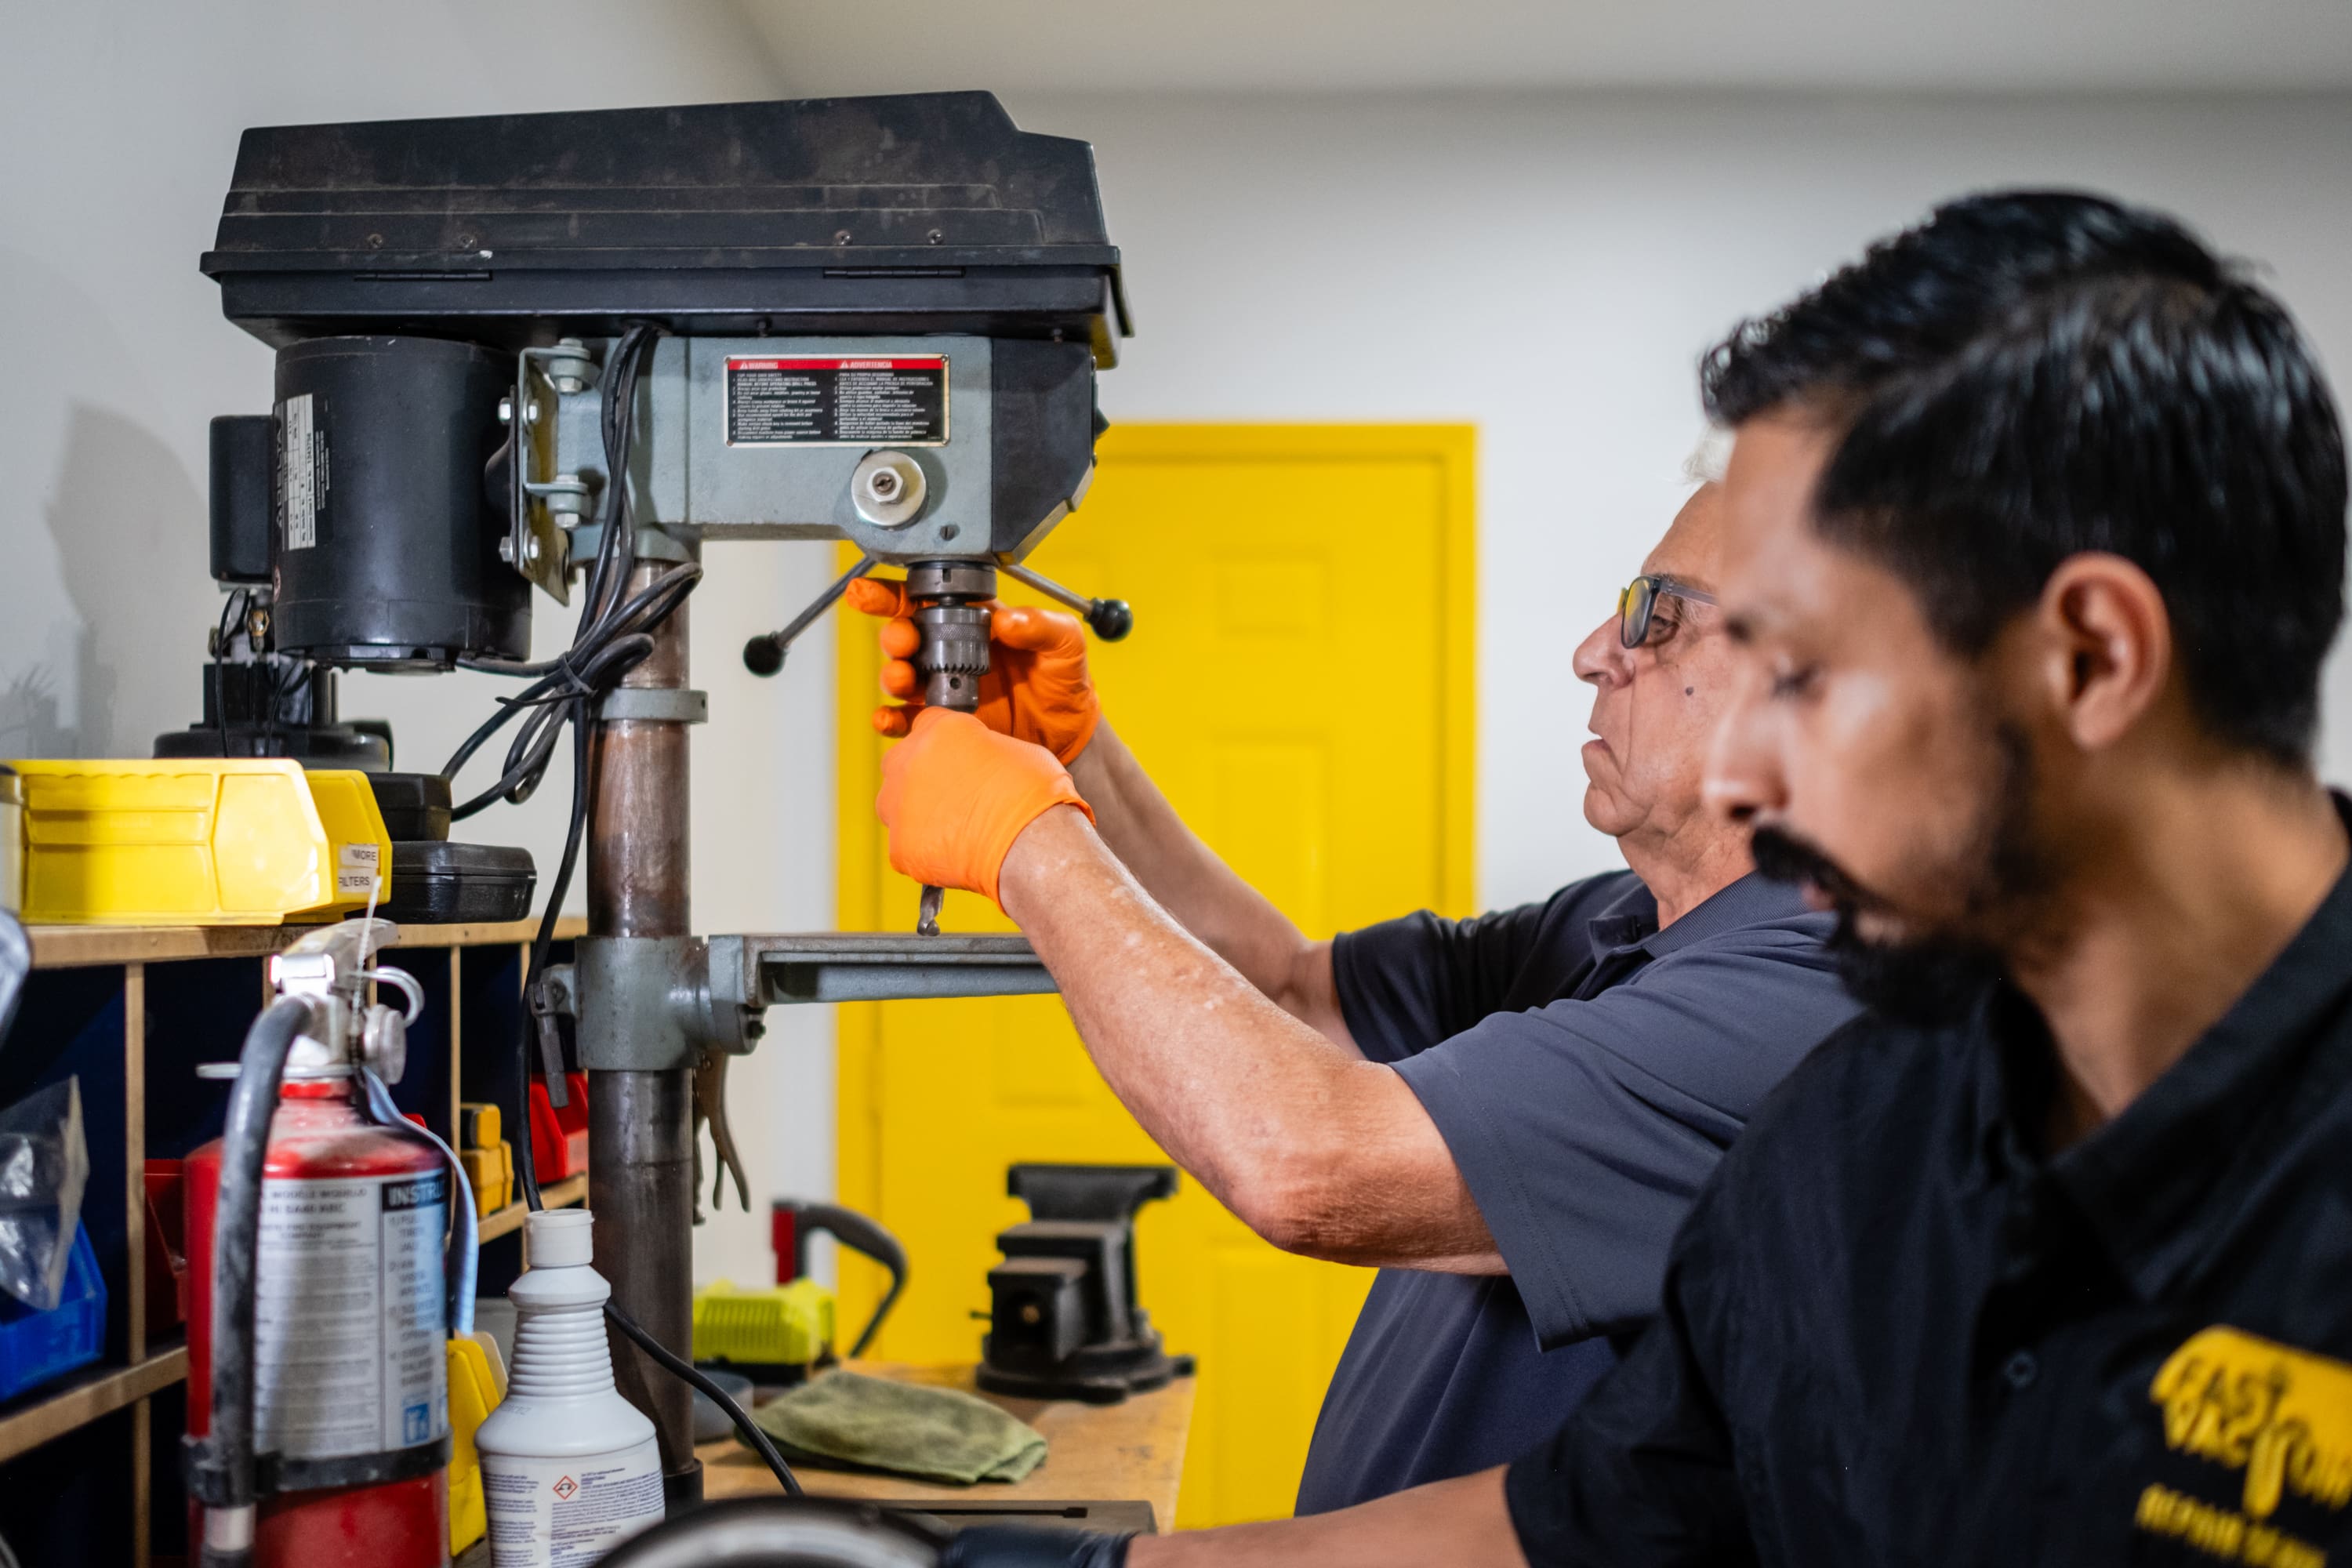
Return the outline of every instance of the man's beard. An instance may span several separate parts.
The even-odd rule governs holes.
[[[2049,883],[2046,861],[2033,845],[2030,819],[2032,770],[2030,742],[2021,731],[2004,724],[1994,734],[2000,757],[1990,794],[1980,812],[1969,849],[1953,861],[1968,879],[1958,919],[1968,934],[1938,933],[1904,940],[1874,940],[1862,935],[1858,919],[1864,908],[1884,904],[1816,847],[1781,828],[1762,826],[1752,836],[1752,853],[1759,871],[1773,880],[1811,883],[1831,900],[1839,919],[1826,945],[1849,992],[1872,1011],[1906,1024],[1935,1028],[1966,1022],[1990,984],[2006,973],[1996,934],[2021,924],[2022,906]]]

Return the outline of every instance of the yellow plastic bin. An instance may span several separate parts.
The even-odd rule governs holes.
[[[23,805],[23,919],[28,923],[123,925],[261,925],[341,919],[388,890],[391,842],[365,774],[356,771],[307,771],[292,761],[278,759],[15,761]]]

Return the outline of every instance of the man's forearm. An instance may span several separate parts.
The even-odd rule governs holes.
[[[1328,942],[1310,942],[1291,921],[1235,873],[1187,826],[1106,720],[1069,770],[1093,811],[1101,837],[1158,903],[1265,995],[1347,1049],[1354,1050],[1332,984]]]
[[[1504,1468],[1499,1468],[1460,1479],[1434,1483],[1337,1512],[1286,1521],[1136,1539],[1129,1547],[1129,1568],[1423,1568],[1429,1564],[1476,1564],[1483,1568],[1523,1568],[1526,1561],[1509,1521],[1503,1488]]]
[[[1024,830],[1002,865],[999,896],[1051,971],[1097,1068],[1113,1090],[1166,1152],[1262,1237],[1291,1250],[1348,1261],[1481,1272],[1501,1271],[1493,1241],[1444,1142],[1412,1091],[1391,1068],[1365,1061],[1283,1010],[1158,906],[1074,807],[1050,809]]]

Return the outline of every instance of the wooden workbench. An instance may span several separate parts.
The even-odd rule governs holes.
[[[801,1467],[795,1471],[811,1495],[894,1501],[985,1502],[1143,1500],[1150,1503],[1159,1530],[1172,1529],[1194,1400],[1194,1381],[1188,1377],[1113,1405],[1010,1398],[977,1391],[971,1363],[942,1365],[852,1361],[847,1367],[868,1375],[977,1393],[1037,1430],[1047,1441],[1047,1459],[1021,1482],[943,1486],[903,1478]],[[699,1446],[707,1499],[773,1494],[780,1487],[759,1458],[731,1436]]]

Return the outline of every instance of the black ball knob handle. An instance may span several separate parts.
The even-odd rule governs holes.
[[[1087,622],[1097,637],[1106,642],[1118,642],[1126,637],[1133,628],[1133,614],[1129,603],[1119,599],[1097,599],[1091,602],[1087,616]]]
[[[744,646],[742,656],[744,666],[753,675],[771,678],[780,672],[785,663],[786,648],[782,642],[773,635],[762,635],[749,639]]]

